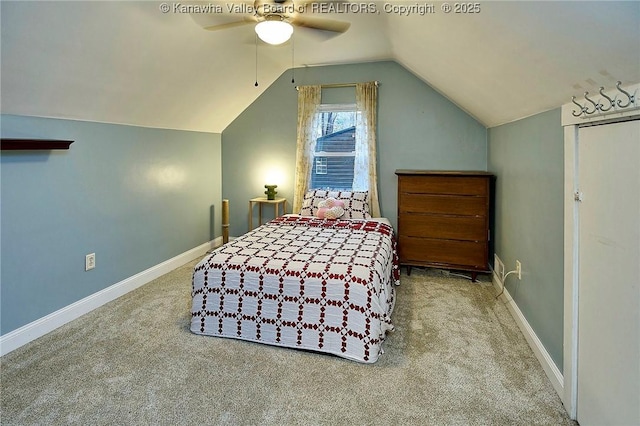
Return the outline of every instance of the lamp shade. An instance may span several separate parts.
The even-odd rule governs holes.
[[[259,38],[265,42],[274,45],[278,45],[288,41],[294,31],[292,25],[287,22],[280,20],[266,20],[261,22],[260,22],[255,26],[255,30]]]

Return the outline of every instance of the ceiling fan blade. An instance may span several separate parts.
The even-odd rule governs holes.
[[[325,42],[330,40],[341,35],[343,33],[328,31],[318,30],[314,28],[296,27],[297,34],[304,34],[304,36],[317,42]]]
[[[252,16],[247,16],[239,20],[210,25],[203,27],[205,30],[212,31],[216,31],[235,27],[253,23],[257,22],[256,18]]]
[[[234,0],[233,2],[194,0],[185,0],[180,4],[196,9],[190,15],[193,20],[201,27],[207,30],[214,31],[243,25],[252,22],[256,22],[256,18],[254,17],[253,0]]]
[[[311,28],[320,30],[329,31],[340,33],[346,32],[349,28],[351,24],[347,22],[323,18],[310,17],[310,16],[297,15],[290,20],[291,24],[302,27]]]

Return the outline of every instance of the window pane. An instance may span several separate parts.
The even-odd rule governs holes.
[[[316,132],[317,137],[321,137],[335,133],[350,127],[356,126],[356,119],[355,106],[351,106],[351,109],[346,111],[329,111],[319,112],[317,121],[318,125]]]
[[[353,181],[354,160],[354,156],[336,156],[326,158],[326,173],[321,173],[317,163],[314,163],[314,170],[312,174],[311,185],[311,189],[351,190]]]
[[[318,115],[316,134],[317,135],[311,182],[311,189],[352,190],[354,171],[355,141],[355,132],[356,118],[355,105],[323,105]]]

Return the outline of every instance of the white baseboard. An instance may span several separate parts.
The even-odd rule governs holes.
[[[23,326],[4,335],[0,336],[0,357],[20,347],[99,307],[131,291],[136,289],[165,274],[203,255],[209,250],[222,244],[222,236],[203,244],[108,287],[41,318]]]
[[[511,296],[506,288],[500,298],[505,303],[542,367],[555,390],[561,399],[564,399],[564,380],[563,375],[560,371],[528,322]],[[495,288],[499,291],[503,288],[503,284],[497,275],[494,272],[492,281]]]

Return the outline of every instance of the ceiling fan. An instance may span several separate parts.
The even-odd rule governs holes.
[[[224,13],[211,15],[204,29],[214,31],[225,29],[247,24],[255,24],[255,30],[259,38],[269,44],[277,45],[286,42],[292,35],[294,26],[339,34],[347,31],[351,23],[331,19],[311,16],[307,14],[322,11],[318,4],[337,3],[345,2],[344,0],[332,1],[324,0],[320,2],[315,0],[256,0],[252,1],[229,1],[224,7]]]

